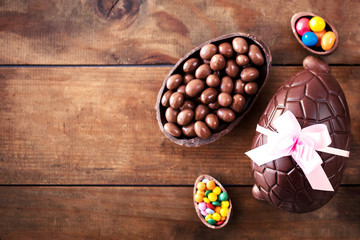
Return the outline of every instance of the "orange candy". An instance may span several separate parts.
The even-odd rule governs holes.
[[[194,197],[194,200],[198,203],[202,202],[203,200],[203,196],[202,196],[198,194],[197,193]]]
[[[200,181],[197,185],[197,189],[201,191],[204,191],[206,187],[205,183],[201,182]]]
[[[319,32],[314,32],[318,39],[318,41],[316,45],[314,46],[316,47],[320,47],[321,45],[321,40],[323,36],[326,32],[325,28],[324,30],[323,30]]]
[[[197,190],[197,193],[195,194],[200,195],[203,197],[205,196],[205,192],[200,190]]]
[[[323,36],[321,40],[321,45],[322,49],[326,51],[331,49],[333,46],[335,42],[336,38],[335,34],[331,31],[327,31],[329,32],[326,32]]]
[[[214,181],[208,181],[206,185],[206,186],[209,190],[213,190],[214,189],[216,185]]]
[[[216,214],[217,213],[220,213],[220,210],[223,209],[219,206],[218,205],[215,209]]]

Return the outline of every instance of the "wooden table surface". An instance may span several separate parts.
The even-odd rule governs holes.
[[[247,239],[293,239],[297,238],[316,239],[360,239],[360,78],[360,1],[280,1],[191,0],[181,1],[145,0],[111,0],[51,1],[1,0],[0,6],[0,239]],[[331,201],[322,208],[311,213],[299,214],[285,212],[252,198],[251,187],[254,182],[249,159],[244,154],[250,147],[256,124],[270,98],[283,82],[301,69],[302,59],[309,54],[298,44],[290,28],[291,15],[301,11],[313,12],[330,20],[339,32],[339,46],[334,53],[323,58],[330,64],[332,74],[339,82],[347,97],[352,123],[351,152],[339,191]],[[214,143],[197,148],[181,147],[171,142],[161,133],[156,120],[155,108],[156,96],[166,75],[179,58],[198,45],[212,38],[231,32],[246,32],[261,37],[268,45],[272,53],[273,63],[269,80],[251,112],[233,131]],[[210,230],[202,224],[195,213],[192,201],[193,184],[199,174],[211,174],[225,185],[233,202],[233,217],[228,226],[220,230]]]

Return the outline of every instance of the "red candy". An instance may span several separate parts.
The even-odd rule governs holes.
[[[208,203],[207,202],[206,207],[214,210],[216,208],[210,203]]]
[[[224,221],[219,221],[215,224],[218,225],[220,225],[224,223]]]
[[[305,33],[311,31],[309,24],[309,21],[311,21],[307,18],[302,18],[298,20],[296,24],[296,29],[297,33],[301,36]]]

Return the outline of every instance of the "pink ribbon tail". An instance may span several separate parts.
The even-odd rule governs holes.
[[[308,180],[311,186],[314,190],[330,191],[334,191],[334,190],[326,174],[321,166],[321,165],[318,167],[310,173],[306,173],[304,172],[306,177]]]

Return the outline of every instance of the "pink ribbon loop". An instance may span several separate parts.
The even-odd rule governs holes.
[[[291,111],[287,111],[272,122],[279,133],[273,132],[258,125],[256,130],[268,137],[267,144],[260,146],[245,153],[248,156],[257,164],[261,165],[284,156],[291,156],[297,163],[303,171],[313,189],[327,191],[334,191],[332,186],[321,165],[323,161],[316,151],[320,151],[345,157],[349,157],[349,152],[344,150],[328,147],[331,143],[331,138],[325,124],[316,124],[302,129],[296,118]]]

